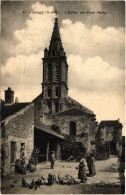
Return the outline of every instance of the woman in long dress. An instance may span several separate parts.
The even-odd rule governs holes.
[[[86,167],[86,162],[84,158],[84,156],[82,156],[79,164],[78,178],[79,179],[81,179],[81,182],[86,182],[87,178]]]
[[[96,175],[95,163],[94,160],[95,162],[93,154],[91,154],[90,161],[90,175],[91,177],[95,175]]]
[[[88,152],[87,157],[87,163],[89,174],[90,176],[90,154]]]
[[[55,152],[53,151],[51,155],[51,168],[54,169],[55,156]]]

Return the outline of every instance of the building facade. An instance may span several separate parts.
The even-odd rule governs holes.
[[[122,127],[123,127],[121,123],[119,122],[119,118],[118,120],[108,121],[101,121],[98,126],[98,132],[100,136],[100,138],[104,143],[108,143],[109,149],[109,154],[112,155],[117,155],[121,156],[122,150]]]
[[[34,146],[34,104],[32,103],[14,103],[14,92],[10,89],[12,88],[7,88],[9,89],[5,91],[5,102],[2,106],[1,111],[1,158],[2,170],[2,174],[6,175],[7,174],[14,170],[15,166],[15,162],[16,160],[21,158],[22,152],[26,153],[25,154],[26,159],[26,163],[28,162],[31,156]]]

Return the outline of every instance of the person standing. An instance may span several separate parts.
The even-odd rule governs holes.
[[[87,157],[87,163],[89,174],[90,176],[90,154],[88,152]]]
[[[51,168],[54,169],[55,156],[55,151],[53,151],[51,155]]]
[[[82,183],[83,181],[85,183],[87,179],[86,166],[86,160],[85,160],[83,155],[82,154],[81,159],[79,165],[78,178],[79,180],[80,178]]]
[[[92,176],[96,175],[95,163],[94,160],[95,162],[94,157],[92,153],[90,156],[90,169],[89,173],[90,175],[88,176],[94,177]]]

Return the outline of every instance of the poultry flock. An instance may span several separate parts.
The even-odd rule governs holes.
[[[72,175],[66,174],[64,175],[66,176],[61,176],[59,174],[56,180],[56,176],[54,174],[50,174],[49,172],[48,177],[46,180],[44,177],[42,177],[39,179],[35,181],[34,178],[31,183],[30,183],[23,178],[22,181],[22,187],[29,188],[29,189],[33,189],[37,190],[35,189],[40,188],[41,185],[48,185],[50,186],[54,184],[54,183],[65,184],[69,184],[67,185],[74,184],[79,184],[80,182],[80,180],[76,178],[71,176]]]

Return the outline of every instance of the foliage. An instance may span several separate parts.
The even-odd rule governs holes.
[[[121,141],[122,135],[121,137],[122,133],[122,130],[117,127],[119,126],[116,126],[113,130],[113,140],[116,142]]]
[[[76,138],[73,136],[65,135],[65,137],[63,145],[62,158],[63,160],[67,160],[70,156],[73,156],[74,159],[78,161],[80,157],[80,154],[84,153],[83,154],[87,153],[86,152],[86,149],[81,142],[76,142]]]
[[[96,134],[96,150],[97,156],[99,153],[103,153],[101,154],[105,153],[104,154],[107,153],[108,153],[109,143],[104,141],[105,140],[101,139],[101,129],[98,129],[97,133]]]

